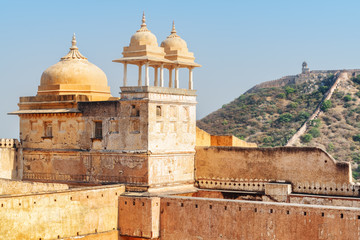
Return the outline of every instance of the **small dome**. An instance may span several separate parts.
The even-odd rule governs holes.
[[[147,28],[145,16],[143,13],[141,28],[133,35],[132,36],[130,42],[130,46],[148,45],[153,46],[158,46],[157,39],[155,35],[150,32]]]
[[[57,95],[78,94],[91,95],[94,99],[98,99],[99,96],[104,97],[111,97],[110,93],[110,89],[107,85],[107,78],[104,72],[98,67],[87,60],[78,50],[76,43],[76,39],[74,34],[72,41],[72,46],[69,53],[65,56],[57,63],[51,66],[44,71],[41,77],[41,81],[38,90],[38,95],[46,95],[53,94]]]
[[[176,33],[175,25],[173,22],[173,27],[170,35],[161,43],[161,47],[165,48],[165,50],[166,52],[170,50],[183,50],[188,51],[187,47],[187,43],[181,38]]]

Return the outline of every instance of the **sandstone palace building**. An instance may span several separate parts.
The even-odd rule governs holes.
[[[0,239],[87,239],[121,240],[152,239],[313,239],[360,239],[360,186],[352,182],[350,163],[337,161],[324,151],[317,148],[284,147],[278,148],[257,148],[256,144],[248,143],[233,136],[213,136],[196,127],[196,91],[193,86],[193,72],[199,65],[186,43],[177,33],[174,23],[170,35],[159,45],[156,36],[148,30],[144,15],[141,26],[131,38],[129,46],[124,47],[122,57],[112,61],[123,68],[123,80],[119,97],[111,96],[105,73],[80,53],[74,34],[69,53],[43,72],[36,96],[20,97],[19,109],[9,114],[18,115],[20,119],[19,139],[0,139]],[[127,72],[134,64],[138,74],[136,87],[129,84]],[[312,73],[305,65],[304,75]]]

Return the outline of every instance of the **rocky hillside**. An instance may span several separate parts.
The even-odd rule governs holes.
[[[302,146],[315,146],[325,149],[336,159],[350,161],[353,167],[353,174],[356,179],[360,179],[360,75],[358,70],[350,70],[345,72],[346,78],[338,80],[339,71],[313,71],[308,74],[301,74],[282,78],[277,81],[266,82],[256,86],[230,103],[224,105],[218,110],[198,121],[197,126],[212,134],[231,134],[250,142],[255,142],[261,147],[285,146],[296,133],[300,137],[291,145]],[[308,120],[315,112],[318,107],[320,111],[312,121]],[[304,123],[308,123],[300,135],[297,133]],[[331,88],[335,89],[334,93],[329,93]]]

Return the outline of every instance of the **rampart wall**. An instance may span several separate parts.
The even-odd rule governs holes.
[[[228,146],[247,147],[257,147],[257,143],[249,143],[236,137],[232,135],[212,135],[201,129],[197,127],[196,130],[196,146],[205,146],[203,147],[212,146]]]
[[[351,169],[349,163],[336,161],[323,150],[316,148],[278,147],[280,148],[251,148],[229,147],[196,147],[195,166],[196,171],[195,174],[196,182],[200,188],[219,189],[261,191],[265,191],[265,184],[271,182],[287,182],[292,184],[292,192],[330,195],[359,196],[359,186],[351,182]]]
[[[9,195],[20,194],[26,194],[44,192],[54,191],[65,190],[69,188],[67,184],[47,183],[32,182],[22,181],[3,179],[0,179],[0,195],[4,195],[5,194]]]
[[[249,201],[244,201],[213,199],[178,197],[162,197],[160,211],[160,235],[162,240],[173,239],[289,239],[359,239],[360,235],[359,229],[360,225],[360,209],[356,208],[317,206],[310,206],[295,204],[269,203]]]
[[[20,146],[18,140],[14,139],[0,139],[0,178],[13,179],[21,179],[22,177],[22,163],[21,158],[22,158]]]
[[[0,235],[2,239],[30,239],[38,240],[51,239],[73,239],[77,238],[86,239],[118,239],[118,201],[119,195],[125,191],[124,186],[120,185],[107,186],[95,187],[67,190],[49,193],[24,195],[4,196],[0,197],[0,215],[2,216],[0,220]]]

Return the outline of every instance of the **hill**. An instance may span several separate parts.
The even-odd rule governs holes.
[[[310,73],[284,77],[278,80],[259,84],[231,102],[197,122],[197,126],[214,135],[232,134],[247,141],[257,143],[259,147],[292,146],[316,146],[326,150],[337,160],[351,161],[353,168],[353,175],[355,179],[360,179],[360,74],[360,70],[345,70],[341,71],[311,71]]]

